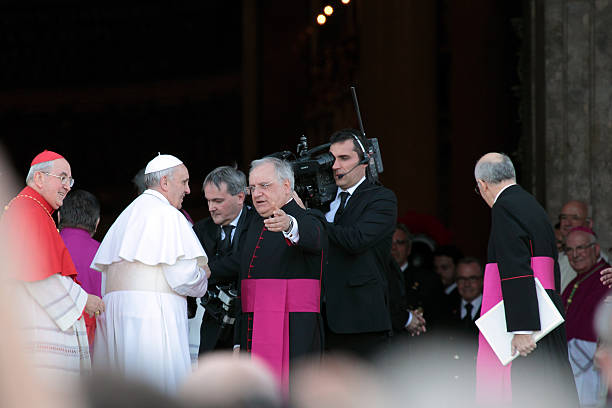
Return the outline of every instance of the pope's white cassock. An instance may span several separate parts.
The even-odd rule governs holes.
[[[152,384],[169,393],[174,393],[184,378],[191,370],[188,335],[186,296],[200,297],[205,294],[207,287],[206,273],[202,268],[207,262],[206,254],[184,215],[178,210],[158,191],[148,189],[132,202],[122,213],[108,231],[92,262],[92,268],[103,272],[103,298],[107,309],[98,317],[94,347],[93,368],[108,368],[130,378]]]

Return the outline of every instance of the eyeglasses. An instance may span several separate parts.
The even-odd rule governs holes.
[[[591,243],[586,245],[581,245],[574,248],[568,247],[566,245],[565,250],[566,254],[571,255],[576,251],[576,253],[583,253],[589,248],[596,244],[595,243]]]
[[[476,283],[478,282],[483,278],[479,276],[472,276],[470,277],[460,277],[456,278],[456,282],[459,283]]]
[[[258,189],[265,191],[269,189],[269,187],[274,183],[272,182],[268,183],[263,183],[263,184],[247,186],[246,189],[247,194],[253,195]]]
[[[573,214],[560,214],[558,218],[559,218],[559,221],[563,221],[567,220],[574,221],[580,221],[584,219],[586,219],[586,217],[580,217],[579,215]]]
[[[75,180],[71,177],[68,177],[64,175],[57,175],[46,172],[43,172],[43,174],[44,174],[58,178],[59,178],[62,185],[66,185],[70,187],[73,187],[74,183]]]

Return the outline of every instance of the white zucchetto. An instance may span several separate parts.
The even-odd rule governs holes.
[[[165,154],[159,154],[147,164],[144,174],[148,174],[168,169],[179,165],[183,163],[183,162],[174,156]]]

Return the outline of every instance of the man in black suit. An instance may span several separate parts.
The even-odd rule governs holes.
[[[535,278],[540,281],[560,313],[565,314],[559,292],[560,277],[555,236],[547,214],[534,197],[517,185],[514,167],[508,156],[498,153],[488,153],[477,162],[474,172],[478,193],[491,209],[492,218],[488,249],[488,263],[485,271],[482,313],[485,313],[503,297],[507,332],[512,333],[511,350],[520,354],[510,367],[501,366],[484,338],[480,335],[477,370],[477,397],[480,403],[498,405],[511,401],[515,406],[526,407],[545,405],[559,407],[578,406],[577,394],[568,358],[565,328],[563,323],[539,341],[537,347],[532,334],[541,329]]]
[[[244,205],[246,189],[246,176],[240,171],[230,166],[223,166],[215,169],[206,176],[203,185],[204,194],[207,201],[210,217],[199,221],[193,226],[194,230],[211,261],[223,256],[227,256],[238,249],[240,237],[252,214],[250,207]],[[199,353],[221,349],[231,349],[234,344],[234,323],[237,313],[238,301],[236,300],[238,275],[210,277],[207,295],[201,299],[205,310],[200,331],[200,344]]]
[[[483,279],[483,274],[481,262],[477,258],[471,257],[466,257],[457,261],[456,268],[456,278],[458,298],[455,304],[450,308],[450,319],[454,330],[471,338],[477,343],[478,329],[474,322],[480,315],[482,299]]]
[[[401,271],[401,278],[403,285],[403,290],[407,305],[414,317],[414,312],[424,317],[429,329],[432,323],[440,317],[440,310],[443,310],[442,287],[439,277],[430,270],[424,267],[415,265],[410,262],[410,257],[412,249],[412,235],[409,230],[404,224],[398,223],[393,236],[391,252],[392,257]],[[410,319],[410,325],[417,323]],[[409,330],[414,333],[411,327]]]
[[[339,350],[352,352],[360,356],[367,356],[379,348],[388,344],[391,327],[389,308],[389,293],[387,277],[390,264],[391,242],[397,219],[397,201],[394,193],[388,189],[370,182],[366,178],[366,169],[369,161],[357,130],[347,129],[334,133],[331,137],[330,152],[335,158],[332,168],[337,187],[336,199],[331,202],[329,211],[325,215],[330,246],[329,255],[329,268],[323,276],[323,286],[324,294],[322,311],[326,330],[326,350],[331,351]]]

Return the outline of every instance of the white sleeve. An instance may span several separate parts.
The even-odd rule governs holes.
[[[297,244],[299,241],[299,230],[297,221],[293,216],[289,215],[289,217],[293,220],[293,224],[292,228],[288,233],[283,231],[283,233],[284,237],[290,240],[293,244]]]
[[[61,330],[64,331],[71,327],[81,316],[87,302],[88,295],[72,278],[58,274],[54,274],[43,280],[32,282],[24,282],[24,286],[28,292],[35,300],[48,314]]]
[[[205,271],[198,267],[196,259],[191,259],[187,260],[179,260],[173,265],[162,265],[162,269],[164,273],[168,285],[177,293],[184,296],[199,297],[203,296],[206,292],[208,282]]]

